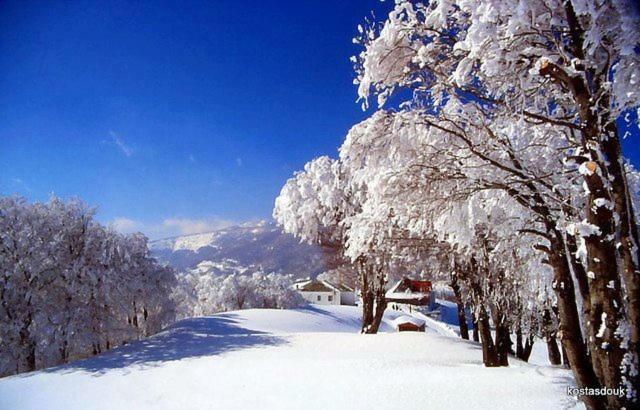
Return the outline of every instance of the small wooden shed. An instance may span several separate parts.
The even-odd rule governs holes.
[[[399,332],[408,331],[425,332],[425,321],[421,319],[411,316],[407,315],[403,315],[393,320],[394,325]]]

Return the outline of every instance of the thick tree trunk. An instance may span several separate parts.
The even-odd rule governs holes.
[[[597,389],[601,387],[593,368],[582,335],[574,288],[567,257],[561,234],[554,229],[550,229],[551,236],[550,245],[549,262],[554,271],[553,287],[557,297],[559,328],[562,344],[567,353],[567,357],[573,371],[578,387],[585,387]],[[590,409],[600,409],[605,407],[605,402],[601,396],[583,396],[582,399]]]
[[[498,359],[500,366],[509,366],[508,358],[511,348],[512,343],[510,338],[509,331],[508,327],[504,326],[498,326],[496,329],[496,350],[498,355]]]
[[[29,329],[29,326],[27,323],[20,331],[21,346],[23,347],[24,355],[24,361],[19,372],[17,373],[27,372],[36,370],[36,343],[32,339]],[[31,319],[31,314],[28,318],[28,322],[30,325]]]
[[[496,367],[500,366],[498,355],[491,333],[488,314],[484,306],[480,305],[478,317],[478,331],[481,339],[483,358],[483,362],[486,367]]]
[[[588,162],[581,167],[588,169],[584,176],[589,190],[589,204],[586,213],[588,223],[598,228],[598,231],[583,235],[587,250],[587,274],[590,279],[589,287],[590,301],[590,315],[588,323],[589,346],[594,370],[602,385],[612,388],[621,386],[622,376],[620,369],[626,349],[622,348],[620,339],[616,333],[625,316],[615,243],[615,228],[613,222],[613,209],[599,205],[598,200],[610,200],[609,196],[601,175],[605,171],[594,162]],[[626,400],[613,396],[608,396],[609,405],[620,408],[629,405]]]
[[[548,357],[551,365],[561,365],[561,359],[559,347],[555,337],[548,337],[547,340]]]
[[[137,314],[138,315],[136,303],[137,302],[133,301],[133,308],[132,323],[136,329],[139,327]]]
[[[574,273],[581,299],[582,305],[582,316],[586,321],[590,316],[590,297],[587,273],[582,263],[578,259],[576,255],[578,249],[577,246],[575,237],[569,235],[566,239],[566,243],[567,247],[570,265]]]
[[[569,368],[571,367],[569,362],[568,360],[567,353],[563,345],[561,349],[562,351],[562,363],[564,367]]]
[[[542,324],[543,334],[547,343],[548,355],[549,360],[551,365],[559,365],[561,362],[560,352],[558,344],[556,340],[557,330],[553,328],[553,323],[551,315],[551,309],[547,307],[544,310],[542,316]]]
[[[367,333],[374,334],[378,332],[383,316],[387,306],[384,289],[376,293],[375,300],[375,312],[372,323],[368,332]]]
[[[362,316],[362,324],[361,333],[369,333],[374,320],[374,301],[375,297],[366,264],[362,261],[359,261],[358,267],[360,276],[362,297],[362,307],[363,311]]]
[[[508,366],[508,356],[510,352],[512,343],[510,337],[509,327],[504,322],[505,316],[499,308],[494,308],[493,315],[495,327],[496,343],[495,345],[498,362],[500,366]]]
[[[519,325],[516,330],[516,357],[524,361],[528,362],[531,354],[534,341],[534,336],[530,333],[524,340],[523,338],[522,331]]]
[[[619,387],[623,375],[621,369],[622,359],[638,362],[638,317],[640,310],[638,299],[638,236],[622,162],[619,138],[615,125],[615,118],[610,117],[612,101],[608,68],[601,71],[593,66],[584,68],[585,75],[571,75],[552,63],[540,68],[540,74],[549,76],[571,93],[580,117],[582,146],[586,149],[586,163],[580,166],[589,194],[585,209],[587,222],[598,228],[598,232],[592,232],[589,236],[579,233],[585,238],[587,246],[587,273],[590,278],[589,287],[591,310],[587,321],[589,346],[594,370],[603,386],[614,388]],[[571,2],[567,1],[564,6],[568,28],[569,49],[575,58],[583,60],[585,56],[585,32]],[[627,348],[620,346],[620,338],[615,336],[616,330],[626,317],[632,333],[630,344]],[[613,408],[638,406],[625,398],[607,397],[608,405]],[[624,312],[620,275],[625,280],[628,309]],[[631,383],[634,387],[638,385],[637,374]],[[614,209],[619,219],[619,224],[614,221]],[[572,354],[567,348],[570,359]]]
[[[367,330],[366,333],[374,334],[378,332],[380,324],[387,306],[386,296],[385,298],[386,290],[385,288],[386,280],[383,269],[384,269],[383,265],[376,266],[368,266],[369,273],[374,279],[373,281],[372,292],[374,296],[374,307],[375,311],[371,325]]]
[[[362,328],[361,333],[368,333],[368,331],[371,327],[374,319],[374,297],[373,293],[369,290],[363,293],[362,298],[363,307]]]
[[[69,354],[68,349],[68,342],[66,334],[66,332],[63,332],[62,341],[62,345],[60,348],[60,363],[67,363]]]
[[[459,303],[457,307],[458,311],[458,318],[460,330],[460,334],[461,338],[468,340],[469,340],[469,333],[466,318],[465,310],[464,305],[460,304]]]
[[[532,352],[532,350],[534,343],[534,338],[533,334],[530,334],[526,339],[523,351],[523,356],[520,358],[528,363],[528,361]]]
[[[625,170],[622,161],[622,154],[618,130],[615,121],[610,121],[608,127],[606,128],[609,138],[602,143],[603,151],[607,158],[608,172],[611,182],[614,210],[619,218],[619,243],[618,247],[625,289],[625,298],[628,304],[626,313],[631,332],[628,344],[628,351],[637,368],[640,354],[640,249],[640,236],[634,210]],[[631,386],[636,386],[636,396],[640,383],[640,374],[632,375],[626,368],[624,372]]]

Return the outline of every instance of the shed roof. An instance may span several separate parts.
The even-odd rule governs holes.
[[[397,327],[402,324],[409,323],[414,325],[420,327],[426,324],[426,321],[420,319],[413,316],[405,315],[403,315],[393,320],[392,323]]]

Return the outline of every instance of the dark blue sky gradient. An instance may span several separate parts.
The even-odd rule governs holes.
[[[358,24],[375,9],[378,15],[392,5],[386,1],[330,1],[88,2],[0,1],[0,195],[18,193],[32,200],[46,200],[51,193],[67,198],[77,195],[99,209],[98,218],[105,223],[119,216],[151,225],[168,218],[220,218],[237,221],[269,217],[274,199],[287,178],[307,161],[322,154],[334,155],[349,127],[367,116],[358,106],[349,57],[360,50],[351,42]],[[625,147],[634,159],[640,158],[637,138],[628,139]]]

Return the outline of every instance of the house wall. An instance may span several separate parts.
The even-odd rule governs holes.
[[[424,325],[420,326],[417,326],[411,323],[403,323],[398,326],[398,331],[402,332],[405,331],[412,331],[423,332],[425,331],[425,327]]]
[[[300,293],[305,300],[310,303],[325,305],[341,305],[341,300],[340,295],[336,292],[320,292],[300,291]],[[331,296],[332,300],[330,302],[328,297]],[[317,299],[320,297],[320,300]]]
[[[340,304],[345,305],[355,305],[356,303],[355,292],[340,292]]]

